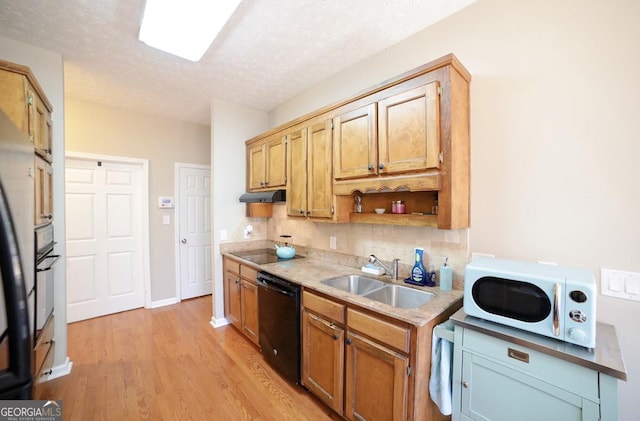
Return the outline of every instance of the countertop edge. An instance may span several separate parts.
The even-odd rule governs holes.
[[[440,297],[441,302],[434,302],[429,310],[421,308],[411,309],[400,309],[321,284],[319,276],[311,277],[311,281],[298,279],[293,275],[295,271],[291,270],[291,266],[321,266],[320,274],[323,270],[334,270],[334,273],[327,273],[322,279],[351,274],[363,274],[359,269],[349,266],[312,257],[264,264],[257,264],[234,254],[233,250],[221,251],[221,255],[238,261],[259,271],[265,271],[301,286],[306,289],[327,295],[333,298],[385,316],[391,317],[419,328],[427,325],[452,306],[462,303],[463,290],[441,291],[437,288],[429,291]],[[365,275],[369,277],[383,279],[385,276]],[[388,279],[383,280],[388,283],[403,284],[400,282],[393,282]],[[428,303],[422,307],[429,307]]]
[[[454,325],[480,332],[489,336],[529,348],[587,368],[592,369],[623,381],[627,381],[627,373],[614,326],[603,323],[597,322],[597,330],[596,337],[598,338],[595,349],[591,350],[579,346],[538,335],[475,317],[466,315],[463,308],[452,315],[450,319]]]

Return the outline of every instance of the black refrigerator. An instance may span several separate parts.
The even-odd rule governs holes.
[[[0,276],[2,284],[0,291],[0,399],[31,399],[33,382],[31,365],[32,361],[32,347],[34,296],[33,290],[34,278],[34,147],[24,134],[17,128],[4,112],[0,111]]]

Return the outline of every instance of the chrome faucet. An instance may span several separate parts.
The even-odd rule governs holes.
[[[378,259],[375,255],[369,255],[369,263],[377,264],[384,269],[386,273],[390,274],[394,280],[398,280],[398,266],[399,260],[400,259],[396,258],[391,261],[391,267],[390,267],[382,261]]]

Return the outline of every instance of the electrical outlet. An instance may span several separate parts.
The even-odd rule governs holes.
[[[222,241],[226,241],[228,238],[228,234],[227,230],[223,229],[224,230],[220,230],[220,240]]]
[[[471,259],[472,261],[476,260],[480,258],[495,258],[495,255],[493,254],[484,253],[476,252],[472,252]]]
[[[330,243],[329,245],[330,249],[336,249],[336,237],[334,236],[330,236],[329,241],[330,239]]]
[[[640,273],[607,269],[601,268],[601,293],[604,295],[627,299],[629,300],[640,301]]]

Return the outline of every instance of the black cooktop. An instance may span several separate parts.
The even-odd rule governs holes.
[[[248,250],[244,251],[230,252],[230,254],[257,264],[262,264],[273,263],[282,261],[293,260],[291,259],[284,259],[277,257],[275,249],[257,249],[255,250]],[[295,255],[293,259],[304,258],[304,256]]]

